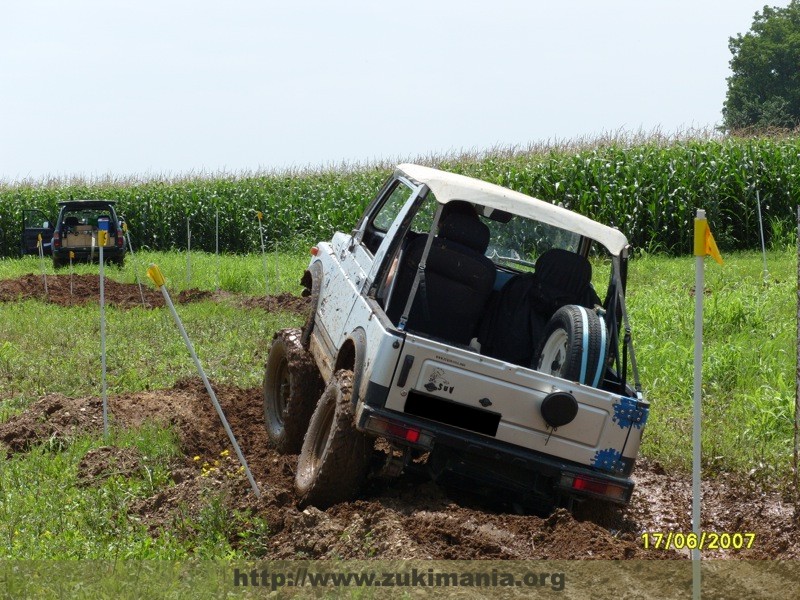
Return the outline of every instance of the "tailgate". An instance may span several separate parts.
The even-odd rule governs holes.
[[[457,349],[408,334],[387,399],[386,408],[462,429],[566,460],[612,472],[623,471],[622,458],[636,458],[648,408],[638,406],[635,400],[463,350]],[[555,429],[548,426],[541,414],[541,404],[546,396],[556,391],[569,392],[578,402],[578,413],[571,422]]]

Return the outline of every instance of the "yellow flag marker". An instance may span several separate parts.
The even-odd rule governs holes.
[[[98,246],[102,246],[100,247],[106,246],[107,242],[108,234],[108,232],[104,230],[100,230],[99,229],[97,238],[98,240]]]
[[[165,279],[162,273],[159,268],[156,264],[151,264],[147,271],[147,275],[150,280],[159,288],[165,285]]]
[[[705,287],[704,268],[705,256],[710,255],[721,265],[723,261],[707,222],[705,210],[697,209],[694,225],[694,254],[696,258],[695,290],[694,375],[692,449],[692,530],[699,540],[701,534],[701,449],[702,429],[701,425],[703,334],[703,304]],[[702,573],[700,567],[701,555],[699,549],[692,549],[693,587],[693,598],[700,598]]]
[[[69,254],[69,256],[70,260],[74,260],[75,256],[74,251],[70,251]]]
[[[42,246],[42,236],[40,232],[37,236],[37,248],[41,248]]]
[[[233,432],[230,427],[213,389],[198,358],[192,343],[175,308],[165,284],[165,280],[157,264],[151,264],[147,271],[147,275],[160,290],[164,298],[166,305],[170,311],[192,359],[211,399],[212,403],[233,446],[254,492],[257,497],[261,497],[261,493]]]
[[[263,213],[261,211],[257,211],[256,215],[257,215],[258,220],[261,221],[263,217]]]
[[[718,264],[722,265],[723,261],[714,238],[708,225],[707,219],[703,215],[696,218],[694,224],[694,256],[704,256],[711,255]]]

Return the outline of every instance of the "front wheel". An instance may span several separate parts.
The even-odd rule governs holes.
[[[295,485],[301,507],[312,505],[323,509],[336,503],[353,499],[359,492],[366,478],[373,447],[372,439],[355,429],[351,402],[353,373],[349,370],[339,370],[334,374],[318,402],[307,431],[298,460]]]
[[[277,332],[270,349],[265,368],[263,392],[265,423],[269,439],[280,453],[299,453],[316,401],[324,387],[322,379],[312,357],[300,344],[300,330],[294,327]]]
[[[604,320],[594,311],[578,305],[565,305],[555,313],[546,326],[538,354],[537,370],[565,379],[594,387],[598,387],[602,382],[608,356],[608,338]]]

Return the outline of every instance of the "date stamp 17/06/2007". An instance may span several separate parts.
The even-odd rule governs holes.
[[[643,532],[641,537],[644,549],[667,550],[740,550],[752,548],[755,542],[756,534],[751,532],[713,532],[687,533],[671,531],[667,532]]]

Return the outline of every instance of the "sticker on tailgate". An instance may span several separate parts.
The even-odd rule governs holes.
[[[452,394],[455,388],[455,387],[447,378],[443,369],[437,367],[432,370],[428,377],[428,381],[423,387],[429,392],[434,392],[439,391]]]

